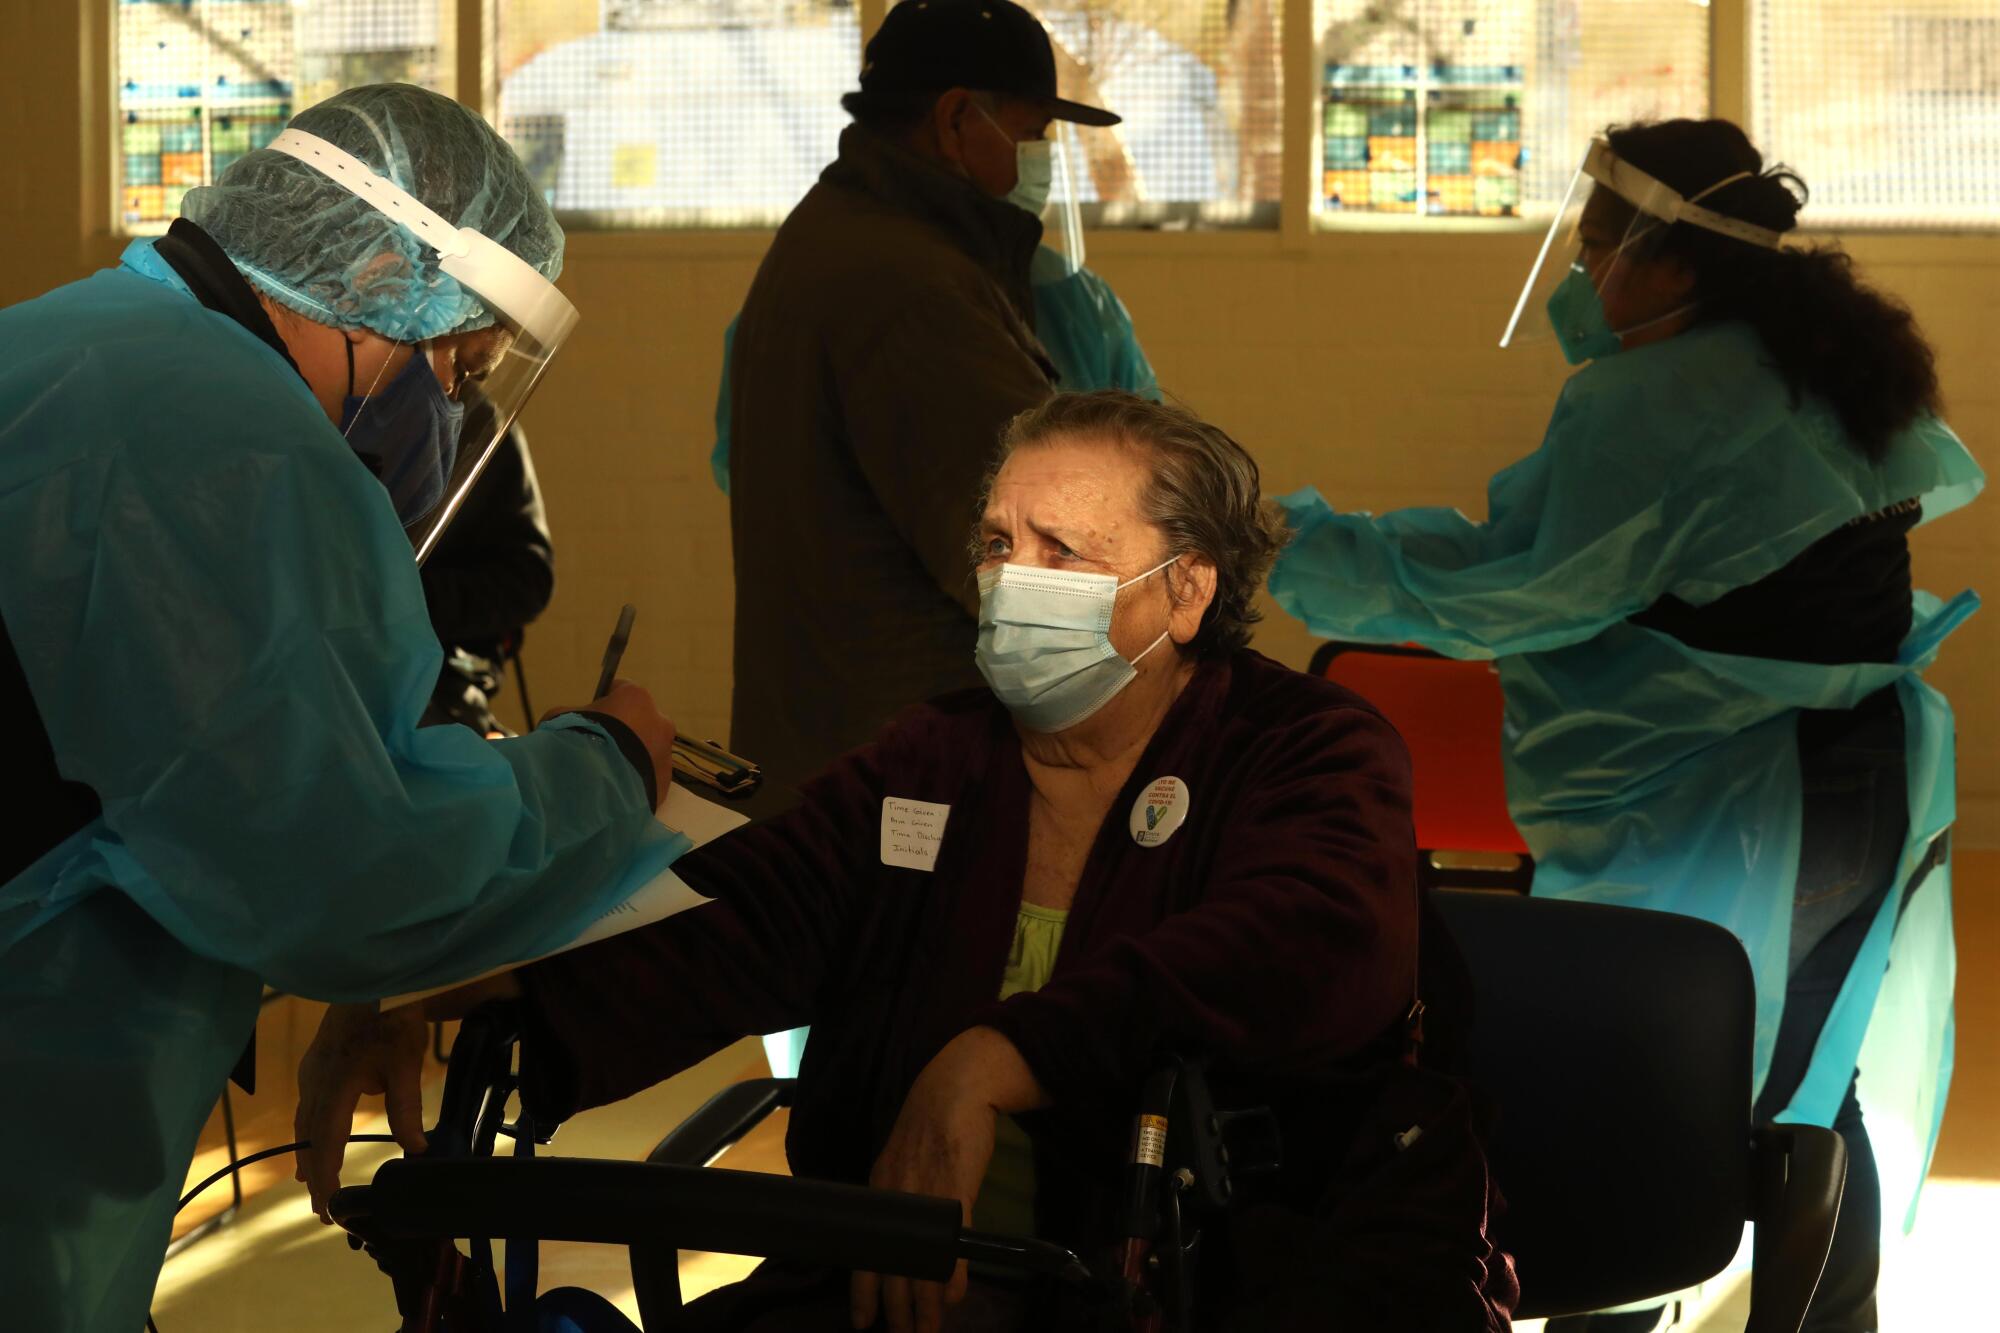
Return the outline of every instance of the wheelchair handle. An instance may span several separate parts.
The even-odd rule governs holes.
[[[795,1178],[712,1168],[558,1158],[488,1160],[399,1159],[383,1164],[370,1185],[339,1190],[329,1203],[334,1221],[390,1236],[561,1240],[621,1245],[648,1243],[680,1249],[751,1255],[937,1281],[947,1280],[961,1255],[960,1209],[954,1201]]]

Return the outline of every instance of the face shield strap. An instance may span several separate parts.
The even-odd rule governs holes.
[[[440,501],[428,516],[406,524],[419,565],[428,557],[457,513],[517,414],[579,319],[574,306],[534,267],[476,229],[455,226],[396,184],[347,152],[311,134],[289,128],[269,145],[311,167],[396,223],[438,255],[438,268],[487,305],[497,319],[496,334],[504,334],[490,361],[477,371],[482,423],[470,438],[460,425]]]
[[[1594,139],[1584,161],[1583,174],[1611,191],[1641,213],[1667,223],[1682,222],[1747,243],[1770,249],[1782,248],[1782,237],[1779,233],[1699,206],[1698,201],[1740,180],[1751,178],[1752,172],[1739,172],[1714,184],[1688,199],[1662,182],[1617,157],[1606,140]]]
[[[475,229],[456,227],[405,190],[341,148],[302,130],[287,128],[268,146],[303,162],[410,231],[440,256],[439,268],[471,291],[543,347],[558,347],[578,320],[576,309],[547,278],[510,251]]]

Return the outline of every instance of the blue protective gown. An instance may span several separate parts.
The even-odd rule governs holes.
[[[1162,396],[1156,377],[1136,337],[1128,312],[1106,282],[1087,267],[1070,271],[1061,255],[1045,246],[1038,248],[1031,264],[1036,334],[1059,373],[1061,390],[1075,393],[1115,387],[1159,402]],[[731,364],[737,321],[733,318],[725,332],[722,372],[715,411],[716,438],[710,457],[713,479],[726,496],[729,491]]]
[[[554,949],[685,849],[686,840],[651,818],[642,781],[598,724],[569,716],[520,739],[491,743],[458,726],[416,729],[440,665],[412,552],[387,498],[283,359],[233,320],[202,307],[144,241],[118,267],[0,312],[0,610],[64,777],[95,789],[103,814],[0,887],[0,1122],[16,1146],[0,1188],[0,1324],[45,1333],[131,1333],[141,1328],[197,1136],[255,1025],[263,983],[320,1000],[363,1000],[457,980]]]
[[[1284,499],[1296,536],[1270,578],[1277,602],[1323,636],[1374,642],[1418,642],[1453,657],[1496,658],[1506,700],[1505,755],[1510,811],[1536,859],[1535,894],[1657,908],[1716,920],[1743,940],[1757,979],[1756,1085],[1763,1085],[1784,1001],[1802,805],[1795,731],[1801,709],[1846,709],[1884,686],[1898,689],[1906,719],[1911,820],[1900,872],[1905,882],[1954,815],[1951,709],[1918,675],[1978,600],[1966,592],[1948,605],[1918,593],[1913,629],[1896,663],[1825,666],[1710,653],[1627,621],[1668,593],[1699,606],[1772,573],[1844,523],[1916,497],[1928,522],[1970,501],[1984,476],[1949,429],[1928,417],[1906,430],[1874,465],[1849,443],[1830,407],[1811,397],[1797,404],[1747,325],[1710,326],[1590,364],[1566,382],[1540,449],[1491,480],[1485,523],[1442,508],[1340,515],[1310,489]],[[1831,1125],[1859,1062],[1863,1110],[1882,1169],[1886,1218],[1907,1219],[1927,1164],[1950,1073],[1951,946],[1948,861],[1930,872],[1897,929],[1898,894],[1889,893],[1816,1048],[1807,1078],[1782,1119]]]

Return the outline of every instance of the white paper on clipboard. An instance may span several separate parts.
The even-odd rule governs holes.
[[[710,901],[687,885],[670,867],[594,920],[568,943],[539,957],[550,957],[648,925]],[[669,828],[687,836],[695,849],[749,822],[745,816],[699,797],[677,783],[670,785],[668,795],[656,818]],[[382,1000],[380,1008],[387,1011],[536,960],[527,958],[518,963],[443,985]]]

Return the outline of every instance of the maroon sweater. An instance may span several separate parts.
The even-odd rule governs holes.
[[[786,1147],[797,1174],[863,1182],[916,1075],[951,1037],[977,1023],[995,1026],[1016,1044],[1057,1106],[1030,1125],[1039,1147],[1110,1145],[1098,1158],[1113,1173],[1142,1080],[1166,1048],[1210,1054],[1221,1073],[1294,1085],[1392,1057],[1416,984],[1419,909],[1407,753],[1393,728],[1359,696],[1246,651],[1199,669],[1147,748],[1089,852],[1051,981],[1040,991],[996,1002],[1024,882],[1030,785],[1007,712],[983,689],[909,709],[873,744],[847,755],[806,787],[803,804],[774,822],[741,830],[682,859],[677,871],[715,901],[658,924],[530,966],[522,974],[530,1004],[522,1067],[531,1106],[541,1115],[563,1115],[642,1090],[743,1036],[811,1025]],[[885,796],[951,806],[933,871],[883,866],[879,833]],[[1186,822],[1163,845],[1137,845],[1127,818],[1146,785],[1177,776],[1191,804]],[[1065,1215],[1063,1176],[1043,1169],[1043,1217]]]

